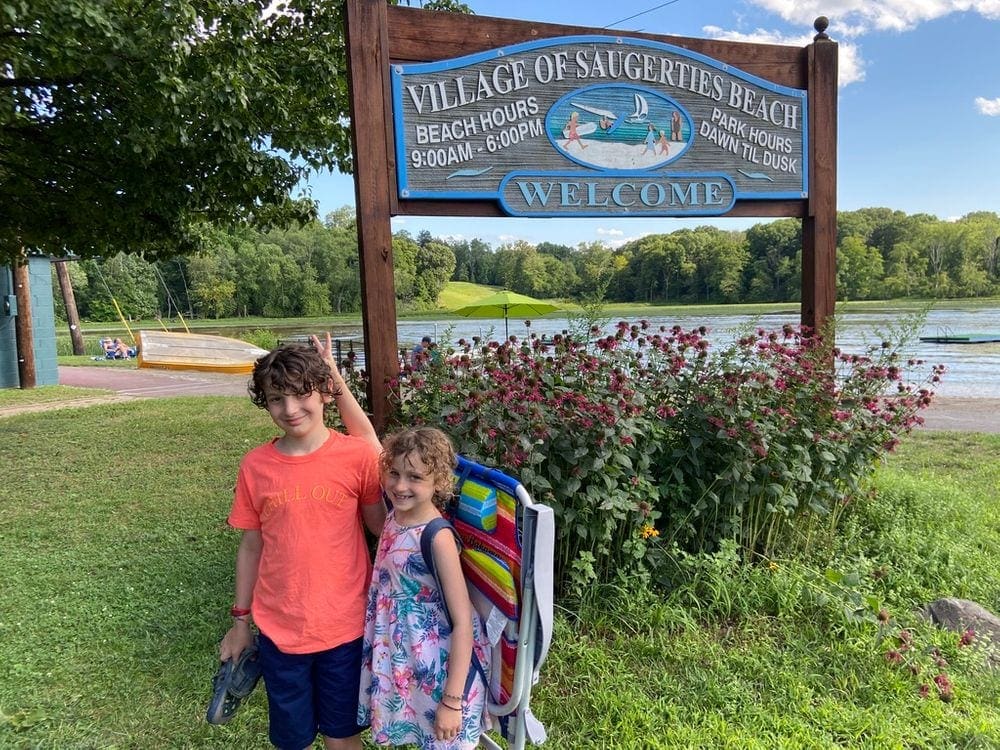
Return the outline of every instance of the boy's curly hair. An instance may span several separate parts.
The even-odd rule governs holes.
[[[300,344],[286,344],[259,358],[255,363],[248,389],[252,402],[260,408],[267,408],[267,394],[269,390],[285,394],[306,395],[316,390],[325,396],[340,396],[340,391],[332,388],[332,373],[329,366],[312,346]]]
[[[379,459],[380,467],[384,472],[390,470],[396,458],[415,453],[430,472],[435,490],[434,504],[442,509],[451,498],[454,492],[454,476],[453,471],[457,463],[455,450],[449,438],[439,428],[425,427],[408,428],[388,436],[383,440],[383,449]]]

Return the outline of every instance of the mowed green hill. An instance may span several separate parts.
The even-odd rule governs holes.
[[[452,310],[470,304],[488,296],[500,290],[502,288],[467,282],[449,281],[438,297],[438,309],[445,310]]]

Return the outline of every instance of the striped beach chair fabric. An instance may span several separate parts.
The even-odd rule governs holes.
[[[509,750],[521,750],[527,743],[538,745],[546,740],[545,729],[530,710],[530,695],[548,651],[552,636],[554,516],[550,507],[535,503],[520,481],[500,471],[459,457],[455,498],[449,518],[462,541],[461,561],[473,604],[482,616],[492,645],[491,678],[491,698],[488,708]],[[480,747],[500,750],[500,745],[490,736],[482,737]]]

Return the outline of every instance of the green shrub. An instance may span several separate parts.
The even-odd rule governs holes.
[[[278,343],[277,335],[274,331],[266,329],[256,329],[252,331],[242,333],[241,338],[245,341],[263,349],[270,351],[277,347]]]

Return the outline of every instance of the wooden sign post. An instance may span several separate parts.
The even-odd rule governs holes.
[[[604,30],[389,7],[381,0],[347,0],[347,33],[364,327],[372,409],[377,429],[384,427],[388,412],[389,382],[399,376],[390,223],[392,215],[533,216],[543,217],[620,216],[664,217],[717,216],[797,217],[803,219],[802,324],[817,329],[833,314],[835,298],[837,45],[826,37],[826,18],[817,19],[815,43],[803,48],[634,33],[610,35]]]
[[[34,389],[37,384],[34,349],[34,342],[30,281],[30,272],[27,257],[22,255],[21,262],[15,262],[12,268],[17,310],[15,322],[18,375],[21,389]]]

